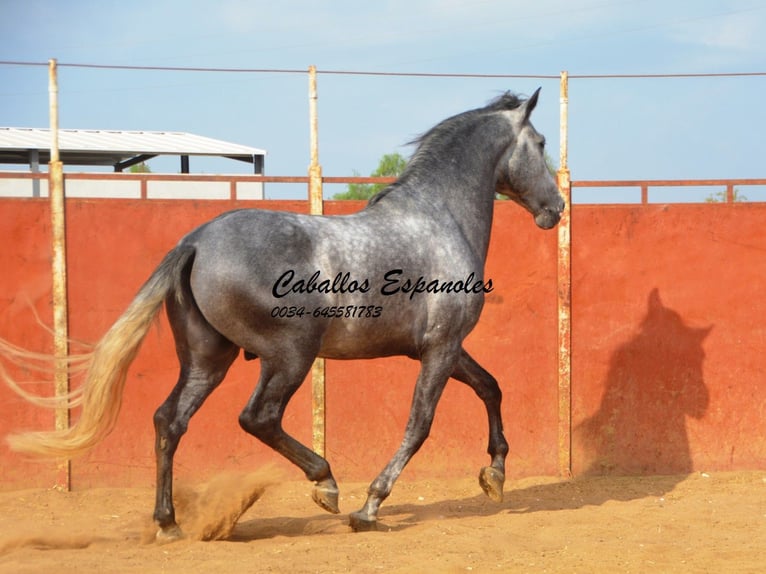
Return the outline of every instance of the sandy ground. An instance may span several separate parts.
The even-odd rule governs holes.
[[[226,475],[201,486],[179,488],[179,520],[189,536],[186,540],[160,545],[154,542],[150,517],[154,493],[149,489],[98,489],[68,493],[46,490],[0,492],[0,573],[140,572],[145,573],[283,572],[287,573],[374,572],[565,572],[569,573],[624,572],[729,572],[766,572],[766,472],[730,473],[698,473],[688,476],[639,478],[594,478],[563,482],[546,478],[509,481],[503,504],[493,503],[482,495],[475,480],[400,481],[381,511],[379,532],[351,533],[346,516],[325,514],[311,502],[309,482],[281,481],[271,470],[245,475]],[[234,514],[248,494],[257,499],[223,540],[199,541],[217,519],[225,532],[225,516]],[[341,508],[345,513],[357,509],[365,498],[365,483],[341,483]]]

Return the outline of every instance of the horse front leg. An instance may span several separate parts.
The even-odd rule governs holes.
[[[491,458],[490,466],[484,467],[480,470],[479,478],[480,486],[487,496],[496,502],[502,502],[505,477],[505,462],[509,447],[504,435],[501,411],[502,393],[495,378],[476,362],[465,350],[461,349],[460,356],[451,377],[470,386],[484,403],[487,411],[489,428],[489,434],[488,453]]]
[[[454,357],[439,355],[441,356],[422,360],[421,371],[415,386],[414,395],[404,438],[398,450],[384,469],[371,484],[368,490],[368,496],[363,507],[349,516],[350,525],[354,531],[367,531],[377,529],[377,515],[381,504],[390,494],[396,480],[413,455],[418,451],[429,435],[437,404],[442,394],[454,362]]]

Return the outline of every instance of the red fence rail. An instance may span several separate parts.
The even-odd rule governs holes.
[[[649,204],[649,190],[653,188],[664,188],[705,187],[725,189],[724,202],[735,202],[735,189],[756,186],[766,186],[766,178],[723,178],[721,179],[661,179],[639,180],[571,180],[571,187],[580,189],[593,188],[631,188],[640,190],[641,196],[640,203]],[[232,189],[232,199],[236,199],[236,185],[240,182],[246,182],[288,184],[309,184],[309,176],[245,175],[227,174],[219,175],[191,174],[123,173],[105,173],[65,173],[65,180],[134,180],[142,183],[142,189],[146,190],[146,183],[152,180],[159,181],[230,182]],[[395,181],[396,177],[340,176],[322,176],[323,184],[345,184],[354,183],[367,184],[390,183]],[[9,179],[48,180],[48,173],[10,172],[0,172],[0,180]],[[588,203],[610,204],[607,196],[603,201]],[[146,194],[142,193],[142,198],[146,198]]]
[[[734,202],[735,198],[734,187],[753,186],[766,186],[766,179],[705,179],[691,180],[574,180],[570,183],[573,188],[639,188],[641,192],[641,204],[649,204],[649,189],[657,187],[712,187],[725,189],[725,202]],[[598,203],[610,203],[607,201]]]

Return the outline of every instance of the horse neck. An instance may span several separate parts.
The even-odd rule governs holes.
[[[422,157],[414,157],[415,161],[422,164],[414,166],[412,181],[403,178],[411,195],[438,212],[438,216],[451,218],[460,229],[463,236],[474,252],[482,261],[486,259],[493,215],[496,181],[495,171],[497,164],[509,146],[513,145],[515,138],[509,123],[487,120],[477,129],[465,130],[440,146],[425,150]],[[459,158],[455,157],[454,149],[468,150]]]

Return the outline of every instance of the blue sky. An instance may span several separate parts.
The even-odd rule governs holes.
[[[406,142],[449,115],[479,106],[506,89],[526,94],[543,87],[534,123],[548,138],[550,155],[558,160],[559,84],[557,79],[389,77],[323,74],[322,70],[423,73],[556,76],[564,69],[571,75],[766,72],[766,4],[761,0],[507,0],[271,1],[251,0],[119,2],[111,1],[0,0],[0,60],[111,65],[306,70],[311,64],[318,67],[320,155],[324,176],[371,174],[383,153],[411,154]],[[570,86],[569,166],[574,180],[643,179],[766,178],[764,160],[766,75],[752,77],[651,79],[571,79]],[[266,171],[273,175],[305,175],[309,161],[307,74],[250,74],[88,69],[60,67],[60,127],[69,128],[185,131],[267,149]],[[43,127],[49,126],[46,67],[0,65],[0,126]],[[192,159],[192,171],[242,173],[246,168],[233,162],[204,164]],[[273,198],[301,196],[303,189],[269,184],[268,195]],[[623,200],[625,192],[582,192],[580,200]],[[177,165],[154,160],[152,171],[178,171]],[[744,190],[751,199],[766,199],[764,189]],[[664,198],[677,201],[690,193],[669,191]],[[326,197],[343,190],[327,186]]]

